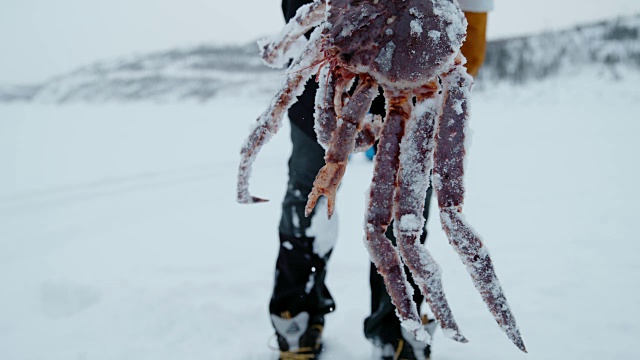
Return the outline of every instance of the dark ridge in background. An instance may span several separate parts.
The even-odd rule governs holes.
[[[282,71],[270,69],[260,62],[257,45],[253,43],[240,46],[225,46],[203,45],[198,47],[127,57],[113,61],[99,62],[50,79],[40,84],[0,87],[0,103],[21,102],[74,103],[135,102],[139,101],[162,102],[190,101],[205,102],[220,94],[244,96],[261,93],[273,93],[280,82]],[[640,70],[640,14],[576,27],[570,29],[514,38],[489,41],[485,65],[478,76],[476,89],[481,91],[490,85],[505,82],[518,85],[541,80],[563,74],[578,74],[586,68],[596,69],[613,79],[623,77],[625,71]]]

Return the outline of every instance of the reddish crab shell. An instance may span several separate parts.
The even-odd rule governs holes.
[[[466,21],[459,7],[452,1],[435,1],[415,0],[399,1],[329,0],[325,34],[325,51],[335,55],[344,66],[354,73],[369,73],[379,83],[395,88],[414,88],[434,79],[439,75],[448,71],[466,36]]]

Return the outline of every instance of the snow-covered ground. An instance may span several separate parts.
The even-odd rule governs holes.
[[[270,99],[229,94],[206,104],[72,105],[62,107],[30,104],[0,106],[0,360],[231,360],[272,359],[275,354],[267,310],[278,243],[276,229],[286,178],[286,163],[289,151],[288,126],[264,148],[255,165],[252,190],[274,201],[250,207],[234,203],[238,151],[251,123]],[[445,287],[454,312],[470,344],[459,344],[436,335],[433,360],[590,359],[632,360],[640,357],[636,342],[640,334],[640,275],[637,209],[640,198],[638,187],[639,73],[630,73],[618,81],[586,73],[579,77],[558,78],[521,88],[507,86],[487,89],[472,99],[474,139],[469,158],[466,213],[469,220],[484,236],[530,352],[522,355],[498,329],[433,217],[428,245],[444,270]],[[368,312],[368,258],[362,242],[364,196],[373,165],[357,155],[350,165],[338,199],[340,237],[329,268],[328,284],[338,303],[337,312],[326,318],[326,359],[368,359],[371,349],[362,334],[362,321]]]

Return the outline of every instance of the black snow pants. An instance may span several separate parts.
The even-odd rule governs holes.
[[[312,189],[316,174],[324,164],[324,149],[317,143],[314,128],[314,104],[317,85],[313,79],[306,84],[305,90],[288,112],[291,125],[292,154],[289,160],[289,177],[286,194],[282,206],[282,213],[279,227],[280,247],[276,265],[274,290],[270,303],[270,313],[279,316],[285,313],[294,316],[303,311],[309,313],[311,321],[315,324],[324,324],[324,315],[335,310],[336,305],[325,283],[326,266],[337,237],[337,213],[330,221],[326,215],[326,200],[323,196],[318,202],[310,217],[305,217],[304,212],[308,195]],[[388,343],[401,337],[400,324],[382,278],[371,263],[370,273],[371,301],[371,315],[364,320],[364,335],[375,343]],[[312,0],[283,0],[282,7],[286,22],[293,16],[298,8]],[[385,112],[384,97],[378,96],[374,101],[370,112],[384,116]],[[414,300],[420,305],[424,298],[411,277],[409,270],[404,268],[414,289]],[[427,190],[424,217],[428,218],[429,205],[432,189]],[[392,224],[388,229],[386,235],[395,244]],[[427,234],[425,227],[420,241],[424,244]]]

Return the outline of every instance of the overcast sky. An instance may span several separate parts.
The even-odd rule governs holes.
[[[0,0],[0,84],[16,84],[42,81],[49,77],[98,60],[112,59],[125,55],[168,49],[177,46],[190,46],[202,43],[243,43],[278,31],[283,23],[280,7],[280,0],[40,0]],[[640,14],[640,0],[564,0],[510,1],[495,0],[496,8],[490,16],[488,34],[490,39],[544,31],[625,14]]]

